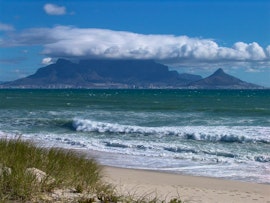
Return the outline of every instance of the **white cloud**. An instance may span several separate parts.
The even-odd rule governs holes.
[[[45,65],[48,65],[54,63],[53,59],[49,57],[45,57],[47,58],[43,58],[41,63]]]
[[[266,58],[266,54],[263,49],[263,48],[259,46],[259,44],[255,42],[248,44],[241,42],[239,42],[234,44],[234,48],[239,54],[239,60],[247,58],[253,60],[261,60],[265,58]]]
[[[45,12],[49,15],[65,15],[66,13],[66,8],[64,6],[60,6],[53,4],[45,4],[44,7]]]
[[[191,38],[186,36],[162,35],[147,35],[129,32],[87,28],[83,29],[74,27],[64,26],[59,26],[52,28],[42,28],[26,30],[1,44],[4,46],[33,45],[42,45],[44,48],[42,53],[48,57],[53,58],[75,58],[79,59],[98,58],[125,59],[152,59],[162,61],[168,64],[175,64],[179,66],[204,66],[229,65],[253,64],[261,66],[269,65],[270,59],[270,45],[265,50],[256,42],[249,43],[237,42],[231,47],[226,47],[220,46],[214,41],[210,39]]]
[[[266,47],[266,53],[269,58],[270,56],[270,45]]]
[[[0,22],[0,31],[14,31],[15,30],[13,26],[8,24],[5,24]]]

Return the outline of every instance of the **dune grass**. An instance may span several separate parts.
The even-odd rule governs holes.
[[[95,190],[101,179],[100,168],[94,160],[86,159],[83,155],[79,155],[74,152],[56,148],[45,149],[36,147],[33,143],[20,140],[10,140],[2,139],[0,142],[0,165],[1,169],[0,180],[0,199],[9,199],[28,200],[42,192],[46,191],[50,191],[55,188],[75,188],[78,192],[82,192],[84,190]],[[46,173],[46,177],[39,181],[37,179],[33,174],[25,172],[30,168],[36,168]]]
[[[85,194],[71,201],[74,202],[84,203],[97,202],[139,202],[143,203],[152,202],[165,202],[159,200],[156,198],[150,199],[146,196],[142,198],[135,198],[131,196],[128,197],[117,194],[115,188],[108,184],[102,181],[101,168],[94,160],[88,159],[81,153],[77,153],[73,151],[56,148],[49,148],[51,149],[36,147],[33,143],[19,139],[15,140],[0,139],[0,202],[54,202],[54,200],[44,199],[44,194],[50,194],[57,189],[72,189],[74,193]],[[41,171],[44,175],[38,179],[38,175],[30,172],[36,170]],[[172,203],[180,203],[181,201],[177,199],[168,201]],[[62,202],[67,202],[67,200],[63,200]]]

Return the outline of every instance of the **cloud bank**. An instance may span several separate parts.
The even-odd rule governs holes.
[[[65,15],[66,13],[66,8],[64,6],[60,6],[53,4],[45,4],[44,7],[44,11],[49,15]]]
[[[116,31],[104,29],[99,29],[85,28],[85,29],[67,26],[57,26],[53,28],[45,28],[29,29],[10,37],[2,46],[38,45],[42,45],[44,48],[42,53],[47,57],[54,58],[67,58],[86,59],[97,58],[120,59],[152,59],[162,61],[168,63],[189,66],[189,65],[208,64],[215,64],[250,63],[261,65],[270,64],[270,45],[264,49],[256,42],[249,43],[237,42],[231,47],[220,46],[214,41],[210,39],[191,38],[187,36],[161,35],[148,35],[122,31]]]
[[[15,30],[13,26],[8,24],[5,24],[0,22],[0,31],[14,31]]]

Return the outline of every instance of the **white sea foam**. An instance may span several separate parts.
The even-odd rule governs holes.
[[[230,151],[224,148],[219,148],[213,142],[212,146],[216,146],[215,149],[208,145],[205,148],[189,145],[182,143],[151,142],[143,139],[141,140],[126,140],[108,137],[105,137],[101,139],[76,133],[70,134],[36,133],[29,134],[9,133],[0,131],[0,137],[15,139],[19,137],[22,139],[31,140],[35,140],[36,143],[44,147],[59,147],[71,149],[82,149],[99,151],[98,160],[102,164],[126,167],[163,170],[200,175],[222,177],[233,179],[250,180],[257,182],[263,182],[270,183],[270,180],[267,180],[263,174],[269,173],[269,154],[259,155],[253,155],[237,154],[237,151]],[[250,173],[255,175],[254,177],[250,177]],[[238,171],[241,170],[240,178]]]
[[[77,131],[90,132],[105,133],[128,134],[154,135],[159,136],[177,136],[186,139],[215,142],[257,142],[270,143],[270,127],[256,126],[206,126],[191,126],[153,127],[137,126],[127,125],[123,125],[116,123],[111,123],[101,122],[85,119],[79,119],[77,118],[73,120],[73,126]]]

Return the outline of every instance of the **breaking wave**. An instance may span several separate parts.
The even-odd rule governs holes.
[[[264,163],[269,162],[270,162],[270,156],[264,156],[260,155],[262,156],[255,156],[254,159],[255,161]]]
[[[90,132],[102,133],[121,134],[134,134],[146,136],[148,135],[163,136],[177,136],[183,139],[187,139],[200,141],[217,142],[226,142],[233,143],[231,142],[245,143],[243,142],[259,143],[257,142],[268,144],[270,143],[270,137],[266,137],[270,134],[270,127],[259,127],[255,126],[251,127],[241,126],[202,126],[177,126],[167,127],[169,126],[161,127],[147,127],[128,125],[123,125],[115,123],[110,123],[94,121],[86,119],[74,119],[72,123],[73,128],[77,131]]]

